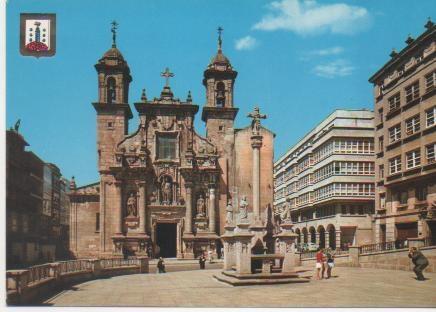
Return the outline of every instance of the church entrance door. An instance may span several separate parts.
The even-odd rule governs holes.
[[[160,251],[160,256],[166,258],[175,258],[177,254],[177,223],[157,223],[156,236],[156,243],[159,247]]]

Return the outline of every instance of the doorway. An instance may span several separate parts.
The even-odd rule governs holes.
[[[156,230],[156,245],[160,248],[156,248],[159,250],[159,256],[166,258],[175,258],[177,255],[177,223],[158,223]]]

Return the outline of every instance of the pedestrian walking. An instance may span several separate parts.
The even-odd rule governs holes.
[[[334,266],[334,255],[329,251],[327,251],[325,255],[327,260],[326,265],[327,263],[327,278],[328,280],[331,276],[331,273],[332,269]]]
[[[321,248],[318,248],[318,250],[316,254],[316,279],[322,279],[324,275],[325,269],[324,265],[325,257]],[[321,277],[320,275],[321,272]]]
[[[159,257],[158,264],[157,262],[158,273],[166,273],[165,269],[165,265],[164,261],[162,257]]]
[[[200,269],[205,269],[206,258],[205,258],[203,254],[199,257],[199,261]]]
[[[413,270],[415,272],[418,281],[424,281],[425,279],[422,272],[427,267],[429,263],[426,257],[415,247],[410,247],[408,256],[412,261],[414,265],[415,266]]]
[[[208,252],[208,257],[209,263],[212,263],[212,259],[213,259],[212,255],[212,251],[210,249]]]

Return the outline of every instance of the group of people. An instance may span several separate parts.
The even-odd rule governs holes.
[[[202,253],[198,259],[199,259],[200,270],[201,269],[205,269],[206,258],[204,253]],[[209,263],[212,263],[213,258],[213,254],[211,250],[209,250],[208,253],[208,257]]]
[[[319,248],[316,254],[316,279],[323,279],[324,277],[325,271],[327,274],[326,278],[328,279],[331,277],[331,273],[334,266],[334,256],[331,252],[330,250],[326,249]]]

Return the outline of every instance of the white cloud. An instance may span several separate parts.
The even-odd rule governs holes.
[[[252,27],[255,29],[268,31],[281,30],[286,30],[294,32],[301,35],[316,34],[327,32],[342,34],[352,34],[364,29],[369,25],[370,19],[370,15],[367,9],[363,7],[347,5],[342,3],[326,4],[319,4],[313,0],[284,0],[280,1],[274,1],[267,6],[271,12],[262,18],[263,19]]]
[[[314,50],[309,52],[310,55],[319,56],[336,55],[341,53],[345,50],[343,48],[339,46],[337,46],[333,47],[324,49]]]
[[[244,37],[239,39],[235,41],[235,48],[238,50],[250,50],[256,47],[258,43],[256,39],[250,36],[246,36]]]
[[[312,71],[318,76],[326,78],[331,78],[348,76],[352,74],[352,72],[356,69],[347,61],[343,60],[338,60],[327,63],[318,65]]]

